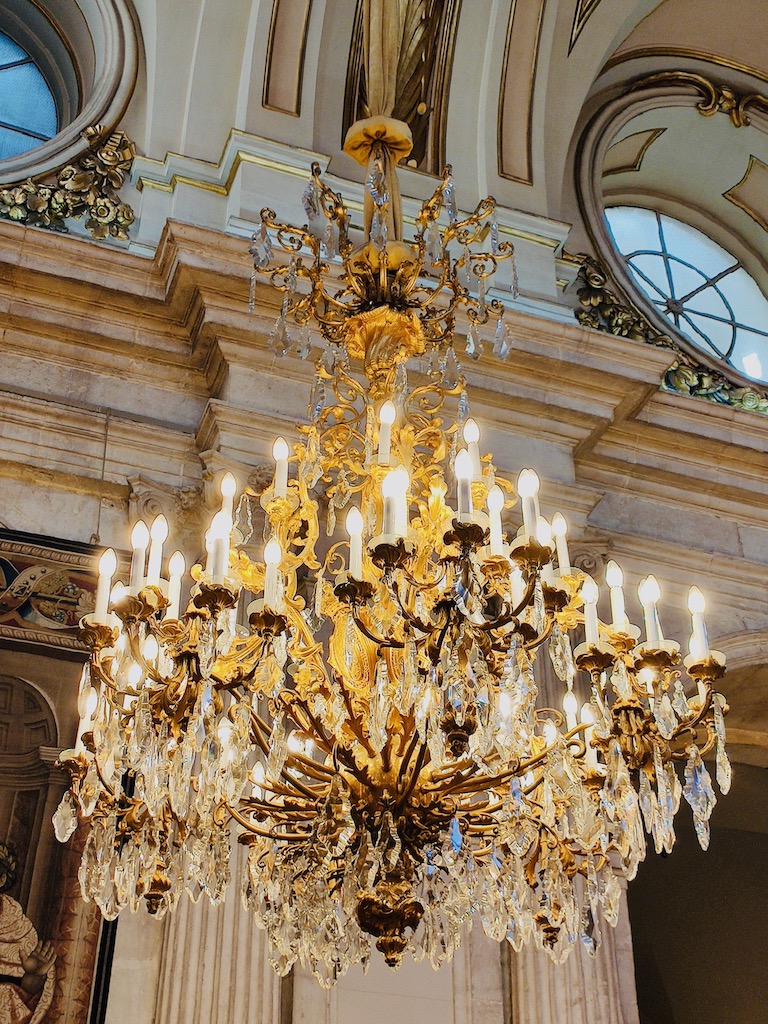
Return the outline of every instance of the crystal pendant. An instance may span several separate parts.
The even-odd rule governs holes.
[[[251,245],[248,250],[253,259],[255,269],[263,269],[267,267],[271,261],[273,254],[271,239],[265,224],[262,224],[259,230],[252,235]]]
[[[683,789],[683,794],[693,810],[695,829],[702,849],[707,850],[709,843],[709,819],[716,802],[716,798],[711,783],[709,773],[701,757],[698,747],[694,744],[690,749],[690,755],[685,768],[685,785]]]
[[[475,325],[471,325],[467,333],[465,351],[474,361],[478,360],[482,351],[481,344],[477,336],[477,330]]]
[[[665,693],[654,705],[654,714],[660,733],[666,740],[672,737],[677,726],[677,720],[672,707],[668,694]]]
[[[61,843],[66,843],[76,829],[78,824],[77,811],[74,798],[70,790],[67,789],[52,818],[56,838]]]

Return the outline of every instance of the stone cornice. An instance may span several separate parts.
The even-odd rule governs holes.
[[[12,445],[1,474],[51,483],[126,500],[124,480],[138,470],[168,487],[200,483],[199,451],[220,448],[224,457],[250,466],[263,459],[275,426],[303,419],[312,365],[295,359],[274,360],[266,342],[278,300],[268,288],[257,290],[257,316],[247,314],[249,266],[242,238],[169,221],[152,260],[76,239],[0,223],[0,337],[5,357],[0,374],[0,419],[10,436],[22,438],[24,425],[36,424],[31,438]],[[604,494],[632,496],[686,513],[725,516],[738,527],[768,526],[765,497],[768,426],[761,418],[659,392],[659,382],[671,362],[670,352],[578,326],[511,311],[508,318],[516,345],[506,363],[488,355],[466,367],[473,410],[482,420],[499,465],[513,472],[547,448],[547,471],[577,522],[586,526]],[[106,414],[110,419],[106,491],[92,490],[100,477]],[[749,563],[755,555],[745,551],[737,555]],[[701,542],[693,536],[691,559]]]

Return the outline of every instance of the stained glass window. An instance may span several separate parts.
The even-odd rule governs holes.
[[[56,105],[51,91],[38,67],[29,55],[6,35],[0,32],[0,160],[16,156],[40,145],[54,136],[57,130],[57,118]]]
[[[756,283],[736,258],[699,230],[658,212],[635,207],[617,206],[606,209],[606,216],[616,247],[624,258],[631,276],[662,316],[697,347],[735,367],[738,371],[757,380],[768,381],[768,301]]]

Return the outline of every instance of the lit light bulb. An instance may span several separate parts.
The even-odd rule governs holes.
[[[347,532],[351,535],[349,536],[362,534],[363,526],[363,518],[361,512],[356,506],[352,506],[349,511],[346,518],[346,524]]]
[[[519,475],[517,483],[517,491],[521,499],[523,520],[523,530],[525,535],[530,536],[535,535],[538,512],[536,498],[539,488],[539,478],[533,470],[523,469]]]
[[[622,570],[615,561],[612,560],[608,562],[606,569],[606,582],[610,588],[622,587],[624,578]]]
[[[574,693],[570,690],[564,695],[563,702],[563,708],[566,718],[566,727],[568,731],[576,727],[577,721],[578,702]]]
[[[169,559],[168,568],[169,573],[168,596],[169,603],[165,613],[165,618],[170,619],[178,619],[181,588],[181,579],[184,574],[186,567],[184,556],[181,551],[176,550]]]
[[[478,443],[480,436],[480,431],[476,421],[472,418],[468,418],[463,427],[463,436],[464,440],[467,444]]]
[[[233,526],[232,518],[229,513],[222,509],[214,515],[209,531],[211,546],[211,576],[215,582],[221,582],[226,574],[228,566],[230,542],[230,537]]]
[[[117,566],[117,558],[113,549],[109,548],[101,556],[98,567],[99,573],[95,602],[94,619],[96,623],[106,624],[108,619],[108,610],[111,581]]]
[[[536,525],[536,531],[535,535],[537,541],[541,546],[548,547],[552,545],[552,530],[550,525],[544,517],[540,516],[537,520]]]
[[[273,537],[266,544],[264,550],[264,559],[266,567],[264,589],[264,599],[265,605],[275,610],[278,596],[278,567],[282,557],[282,552],[279,542]]]
[[[275,538],[271,538],[265,546],[264,553],[265,565],[279,565],[282,555],[280,544]]]
[[[704,613],[706,605],[704,596],[697,586],[691,586],[688,597],[688,606],[692,619],[692,633],[690,645],[690,654],[698,661],[704,661],[709,656],[709,646],[706,628],[704,620]]]
[[[692,586],[689,591],[688,600],[688,607],[691,614],[703,614],[705,610],[706,606],[704,595],[698,587]]]
[[[130,686],[137,687],[141,680],[143,675],[142,670],[139,664],[135,662],[133,662],[130,667],[127,674],[127,679]]]
[[[258,762],[251,771],[250,778],[253,786],[252,793],[252,798],[258,800],[263,800],[263,788],[265,780],[265,771],[262,763]]]
[[[658,647],[661,640],[661,634],[656,607],[656,604],[660,598],[660,587],[654,575],[650,575],[640,582],[638,589],[638,595],[643,607],[644,621],[646,633],[646,642],[653,647]]]
[[[499,695],[498,700],[498,712],[500,717],[504,723],[508,722],[511,716],[512,707],[510,695],[506,691],[502,691]]]
[[[592,579],[586,579],[581,588],[581,594],[582,598],[585,603],[596,603],[599,596],[599,589],[597,583]]]
[[[396,418],[396,408],[394,404],[391,400],[387,400],[381,407],[379,414],[379,430],[377,456],[377,461],[378,465],[389,466],[391,458],[391,430]]]
[[[289,447],[284,437],[280,436],[275,441],[273,447],[273,457],[276,462],[274,484],[274,497],[277,499],[285,498],[287,493],[288,467]]]
[[[561,513],[557,512],[552,519],[552,532],[555,538],[557,551],[558,567],[561,576],[569,574],[571,569],[567,538],[568,527],[566,519]]]
[[[661,595],[660,588],[655,576],[651,575],[642,580],[638,588],[638,595],[642,605],[658,603]]]
[[[91,719],[96,709],[98,702],[98,693],[95,688],[91,687],[86,703],[85,716],[87,719]]]
[[[160,514],[153,521],[150,532],[151,540],[147,570],[147,585],[157,586],[159,582],[162,562],[162,552],[164,541],[168,538],[169,529],[167,520],[164,515]]]
[[[487,502],[488,509],[493,512],[501,512],[504,505],[504,496],[501,488],[495,485],[488,491]]]
[[[144,548],[148,546],[150,538],[150,533],[146,524],[143,520],[139,520],[134,526],[131,535],[131,545],[133,549]]]
[[[113,549],[109,548],[104,551],[100,559],[98,567],[100,575],[104,575],[111,578],[115,573],[117,566],[117,558]]]
[[[588,766],[594,769],[597,768],[597,752],[593,744],[593,740],[595,717],[591,707],[587,702],[582,706],[581,713],[581,723],[586,726],[584,733],[584,740],[586,748],[586,761]]]
[[[460,480],[471,480],[473,475],[471,457],[466,449],[461,449],[456,455],[454,467],[456,477]]]
[[[222,496],[222,509],[232,515],[233,510],[234,498],[237,488],[237,483],[235,477],[231,472],[226,472],[222,478],[220,486],[220,492]]]
[[[303,742],[296,732],[292,732],[287,739],[287,746],[289,751],[294,754],[303,753]]]
[[[159,653],[159,647],[158,642],[154,635],[148,634],[144,641],[142,651],[145,659],[150,662],[154,661],[157,657]]]
[[[544,721],[544,724],[542,730],[543,736],[548,747],[551,746],[557,742],[558,734],[557,728],[551,720]]]
[[[381,407],[379,415],[380,424],[390,426],[395,423],[396,415],[396,408],[394,404],[391,400],[387,400]]]

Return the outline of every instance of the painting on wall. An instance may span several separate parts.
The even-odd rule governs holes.
[[[95,549],[91,546],[38,538],[10,531],[0,531],[0,637],[29,643],[80,650],[85,650],[76,638],[79,619],[93,610],[97,577],[95,571]]]
[[[98,958],[101,918],[94,906],[82,901],[77,875],[81,851],[79,842],[62,847],[55,839],[51,819],[69,781],[56,764],[60,748],[71,743],[71,736],[60,735],[58,724],[71,721],[77,689],[78,665],[88,654],[77,638],[79,619],[93,609],[97,577],[95,548],[0,530],[0,1024],[87,1024]]]

